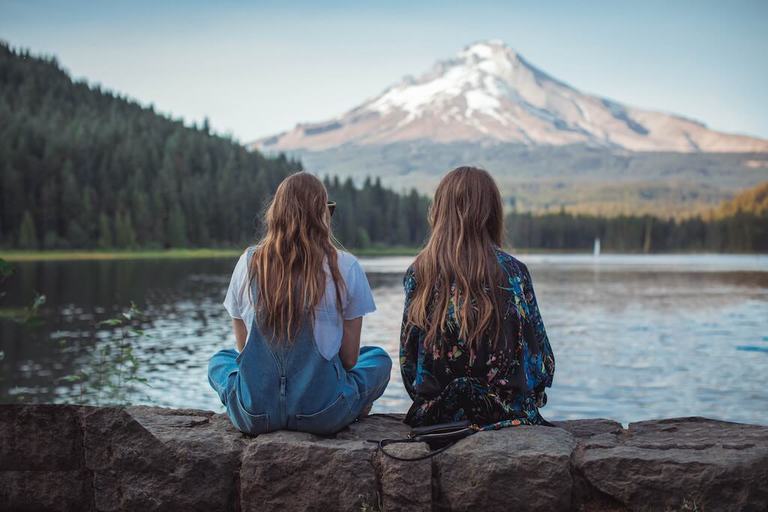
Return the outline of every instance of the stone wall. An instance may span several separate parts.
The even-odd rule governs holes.
[[[375,415],[330,438],[292,432],[279,432],[250,438],[233,429],[225,416],[206,411],[142,407],[104,408],[57,405],[0,405],[0,510],[17,511],[232,511],[313,510],[324,511],[426,510],[615,511],[688,510],[693,511],[768,510],[768,427],[727,423],[697,417],[631,423],[628,429],[613,421],[596,419],[559,422],[558,428],[520,427],[473,435],[431,460],[409,464],[383,457],[367,439],[405,436],[407,429],[396,415]],[[392,448],[409,457],[425,451],[424,445],[402,445]]]

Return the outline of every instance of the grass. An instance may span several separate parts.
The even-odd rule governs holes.
[[[206,258],[233,258],[239,256],[243,250],[235,249],[218,249],[205,248],[201,249],[138,250],[55,250],[23,251],[13,250],[0,252],[0,258],[10,262],[37,261],[103,260],[155,259],[183,259]]]
[[[421,247],[410,247],[400,246],[384,247],[374,246],[376,247],[360,248],[354,248],[348,249],[351,253],[357,256],[415,256],[420,251]]]
[[[200,248],[198,249],[137,250],[16,250],[0,251],[0,259],[10,262],[41,261],[110,260],[166,259],[236,258],[242,253],[242,249],[226,249]],[[371,247],[364,249],[348,249],[357,256],[409,256],[417,254],[419,249],[414,247]]]
[[[171,259],[235,258],[242,254],[243,249],[199,248],[195,249],[137,250],[10,250],[0,251],[0,259],[9,262],[42,261],[112,260]],[[393,246],[374,246],[366,248],[346,248],[346,250],[359,257],[415,256],[420,251],[421,247]],[[513,248],[505,247],[506,251],[517,256],[522,256],[536,254],[592,254],[592,249],[549,249]],[[641,252],[618,252],[606,250],[602,254],[645,254]],[[681,251],[669,254],[696,254],[700,251]],[[662,252],[653,254],[667,254]]]

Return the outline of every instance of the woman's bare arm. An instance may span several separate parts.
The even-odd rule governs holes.
[[[342,362],[343,367],[348,370],[355,366],[357,362],[359,354],[362,323],[363,317],[359,317],[351,320],[344,320],[343,327],[343,334],[341,347],[339,352],[339,356]]]
[[[246,343],[247,337],[247,331],[246,326],[243,320],[234,318],[233,317],[232,321],[234,333],[236,341],[236,347],[239,353],[244,349]]]

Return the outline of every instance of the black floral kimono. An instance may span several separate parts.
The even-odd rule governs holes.
[[[406,330],[406,317],[404,313],[401,335],[400,350],[401,371],[405,387],[413,401],[404,421],[411,426],[423,426],[468,419],[478,427],[495,428],[511,425],[540,424],[544,421],[537,409],[546,403],[545,388],[551,386],[555,367],[554,357],[538,308],[529,271],[524,264],[500,249],[496,249],[497,260],[502,269],[503,281],[498,283],[503,311],[501,337],[494,350],[492,340],[488,339],[479,344],[472,358],[467,343],[458,336],[459,329],[455,319],[453,305],[449,304],[448,330],[435,344],[435,350],[426,350],[423,343],[425,332],[416,328]],[[410,267],[404,279],[406,313],[412,299],[418,277]]]

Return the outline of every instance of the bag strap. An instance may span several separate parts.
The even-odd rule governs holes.
[[[365,441],[377,444],[377,448],[386,456],[395,460],[407,462],[414,462],[429,459],[445,451],[461,439],[482,431],[497,430],[511,425],[510,420],[505,420],[500,422],[483,426],[472,424],[462,429],[450,432],[441,432],[416,435],[410,435],[405,439],[393,439],[367,440]],[[410,458],[397,456],[386,451],[385,447],[391,444],[395,444],[449,440],[454,441],[422,455]],[[540,426],[553,427],[557,426],[540,416],[541,421]]]
[[[435,450],[431,450],[427,453],[419,456],[408,458],[395,455],[385,450],[385,447],[391,444],[404,443],[408,443],[423,442],[413,438],[406,439],[396,439],[368,440],[366,441],[370,442],[378,444],[378,450],[386,456],[395,460],[407,462],[414,462],[429,459],[445,451],[456,443],[449,443]],[[462,438],[475,433],[473,430],[471,433],[464,436]]]
[[[423,434],[411,436],[405,439],[397,439],[365,440],[368,442],[374,443],[378,445],[378,449],[386,456],[395,460],[408,462],[424,460],[431,458],[445,451],[458,441],[479,431],[479,427],[475,425],[470,425],[462,429],[451,432],[443,432]],[[439,441],[441,440],[454,440],[444,446],[419,456],[410,458],[397,456],[385,450],[385,447],[391,444],[414,443],[420,442]]]

